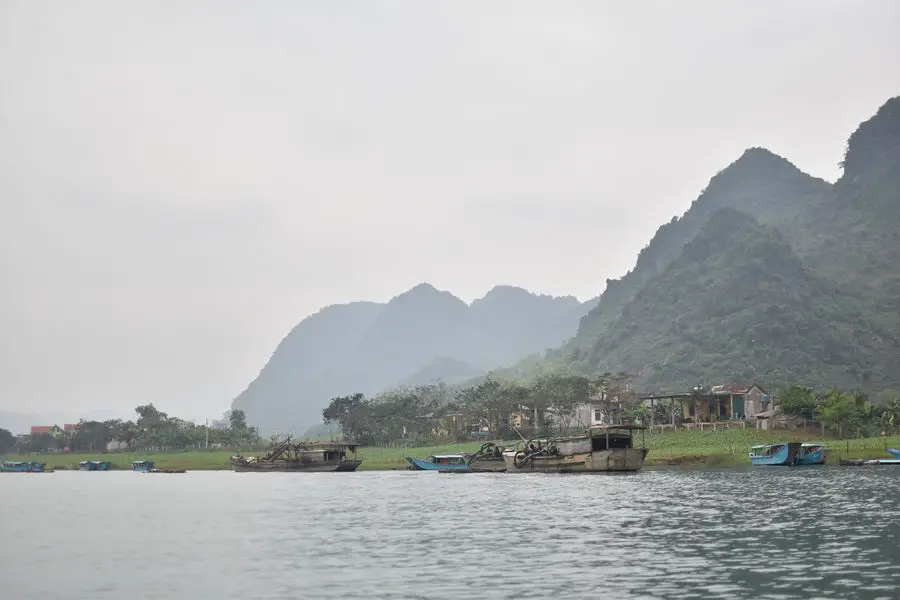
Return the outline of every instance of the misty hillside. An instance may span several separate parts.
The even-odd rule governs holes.
[[[675,217],[669,222],[660,227],[650,242],[639,254],[634,269],[618,280],[607,280],[607,286],[596,307],[581,320],[577,337],[572,341],[575,345],[595,339],[620,315],[622,309],[649,280],[663,272],[679,254],[684,245],[695,237],[703,225],[717,209],[727,207],[735,208],[754,216],[762,223],[775,224],[792,232],[800,227],[797,223],[798,215],[821,199],[830,187],[828,183],[805,174],[788,161],[762,148],[747,149],[737,160],[711,179],[707,187],[681,218]]]
[[[666,270],[643,287],[589,352],[587,360],[591,372],[626,371],[646,389],[682,390],[697,384],[727,380],[773,382],[823,382],[850,389],[863,380],[882,387],[897,374],[897,339],[879,327],[860,301],[830,281],[810,271],[776,228],[760,225],[748,214],[724,207],[715,212]]]
[[[582,319],[575,338],[543,360],[528,359],[495,374],[499,377],[526,379],[543,372],[579,372],[587,375],[624,370],[636,374],[635,384],[676,390],[689,383],[755,379],[768,384],[805,383],[815,386],[835,385],[873,389],[898,383],[897,358],[900,354],[900,147],[900,98],[892,98],[849,137],[842,177],[833,185],[802,173],[788,161],[764,149],[752,148],[716,176],[683,216],[663,225],[638,257],[635,267],[620,280],[610,280],[596,307]]]
[[[517,287],[499,286],[469,305],[446,291],[440,291],[428,284],[421,284],[384,303],[361,302],[327,307],[299,323],[280,343],[260,373],[234,401],[232,407],[245,410],[249,422],[266,430],[301,430],[321,422],[321,411],[334,396],[358,392],[374,394],[402,385],[415,385],[439,380],[454,383],[561,345],[575,332],[579,320],[592,304],[581,305],[576,298],[535,295]]]

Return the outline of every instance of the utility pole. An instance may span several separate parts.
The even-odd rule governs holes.
[[[205,447],[208,451],[209,443],[209,433],[208,418],[206,418],[205,423]]]

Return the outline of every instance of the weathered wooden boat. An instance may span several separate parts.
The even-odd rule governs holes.
[[[110,461],[100,461],[86,460],[84,461],[80,461],[78,467],[78,471],[107,471],[110,469],[111,465]]]
[[[475,453],[471,455],[465,455],[471,472],[505,472],[507,468],[503,455],[504,448],[491,442],[482,445],[480,449]]]
[[[304,442],[294,443],[289,435],[285,440],[275,444],[268,453],[261,457],[244,457],[239,455],[231,457],[230,463],[234,471],[241,472],[353,472],[361,465],[362,460],[354,457],[360,445],[347,442]],[[348,451],[352,454],[354,458],[348,458]]]
[[[578,473],[629,472],[639,471],[642,467],[648,451],[643,443],[643,426],[625,424],[621,425],[599,425],[587,429],[584,435],[568,437],[548,438],[527,440],[523,448],[506,450],[502,453],[508,473],[527,472]],[[642,431],[642,443],[640,448],[634,448],[634,431]]]
[[[53,469],[46,469],[46,463],[41,462],[23,461],[5,461],[0,464],[0,472],[5,473],[38,473],[53,472]]]
[[[890,448],[889,447],[886,451],[894,457],[898,459],[900,459],[900,449]]]

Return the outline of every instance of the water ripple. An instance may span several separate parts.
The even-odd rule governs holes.
[[[295,598],[437,599],[462,597],[483,599],[574,598],[720,599],[900,598],[900,527],[895,516],[900,482],[900,470],[814,468],[691,472],[657,470],[626,476],[481,475],[453,476],[428,473],[279,474],[193,473],[175,477],[154,477],[129,473],[57,473],[45,476],[8,476],[0,479],[4,510],[0,528],[0,576],[6,597],[93,600],[132,598],[200,599]]]

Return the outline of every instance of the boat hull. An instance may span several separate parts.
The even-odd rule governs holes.
[[[410,464],[413,470],[447,472],[472,472],[472,469],[466,464],[440,464],[425,460],[413,457],[405,457]]]
[[[474,460],[468,465],[470,472],[479,473],[499,473],[507,471],[507,466],[505,460],[501,457],[497,458],[483,459],[479,458]]]
[[[353,472],[362,464],[362,459],[350,459],[341,461],[321,462],[310,463],[299,461],[258,461],[254,463],[240,463],[235,461],[231,462],[232,469],[236,472]]]
[[[820,465],[825,464],[827,457],[827,450],[823,448],[823,449],[814,451],[803,455],[799,461],[799,465]]]
[[[586,453],[566,455],[537,456],[522,464],[523,452],[509,451],[503,453],[507,473],[528,472],[563,473],[635,472],[642,469],[648,450],[641,448],[617,448]]]

